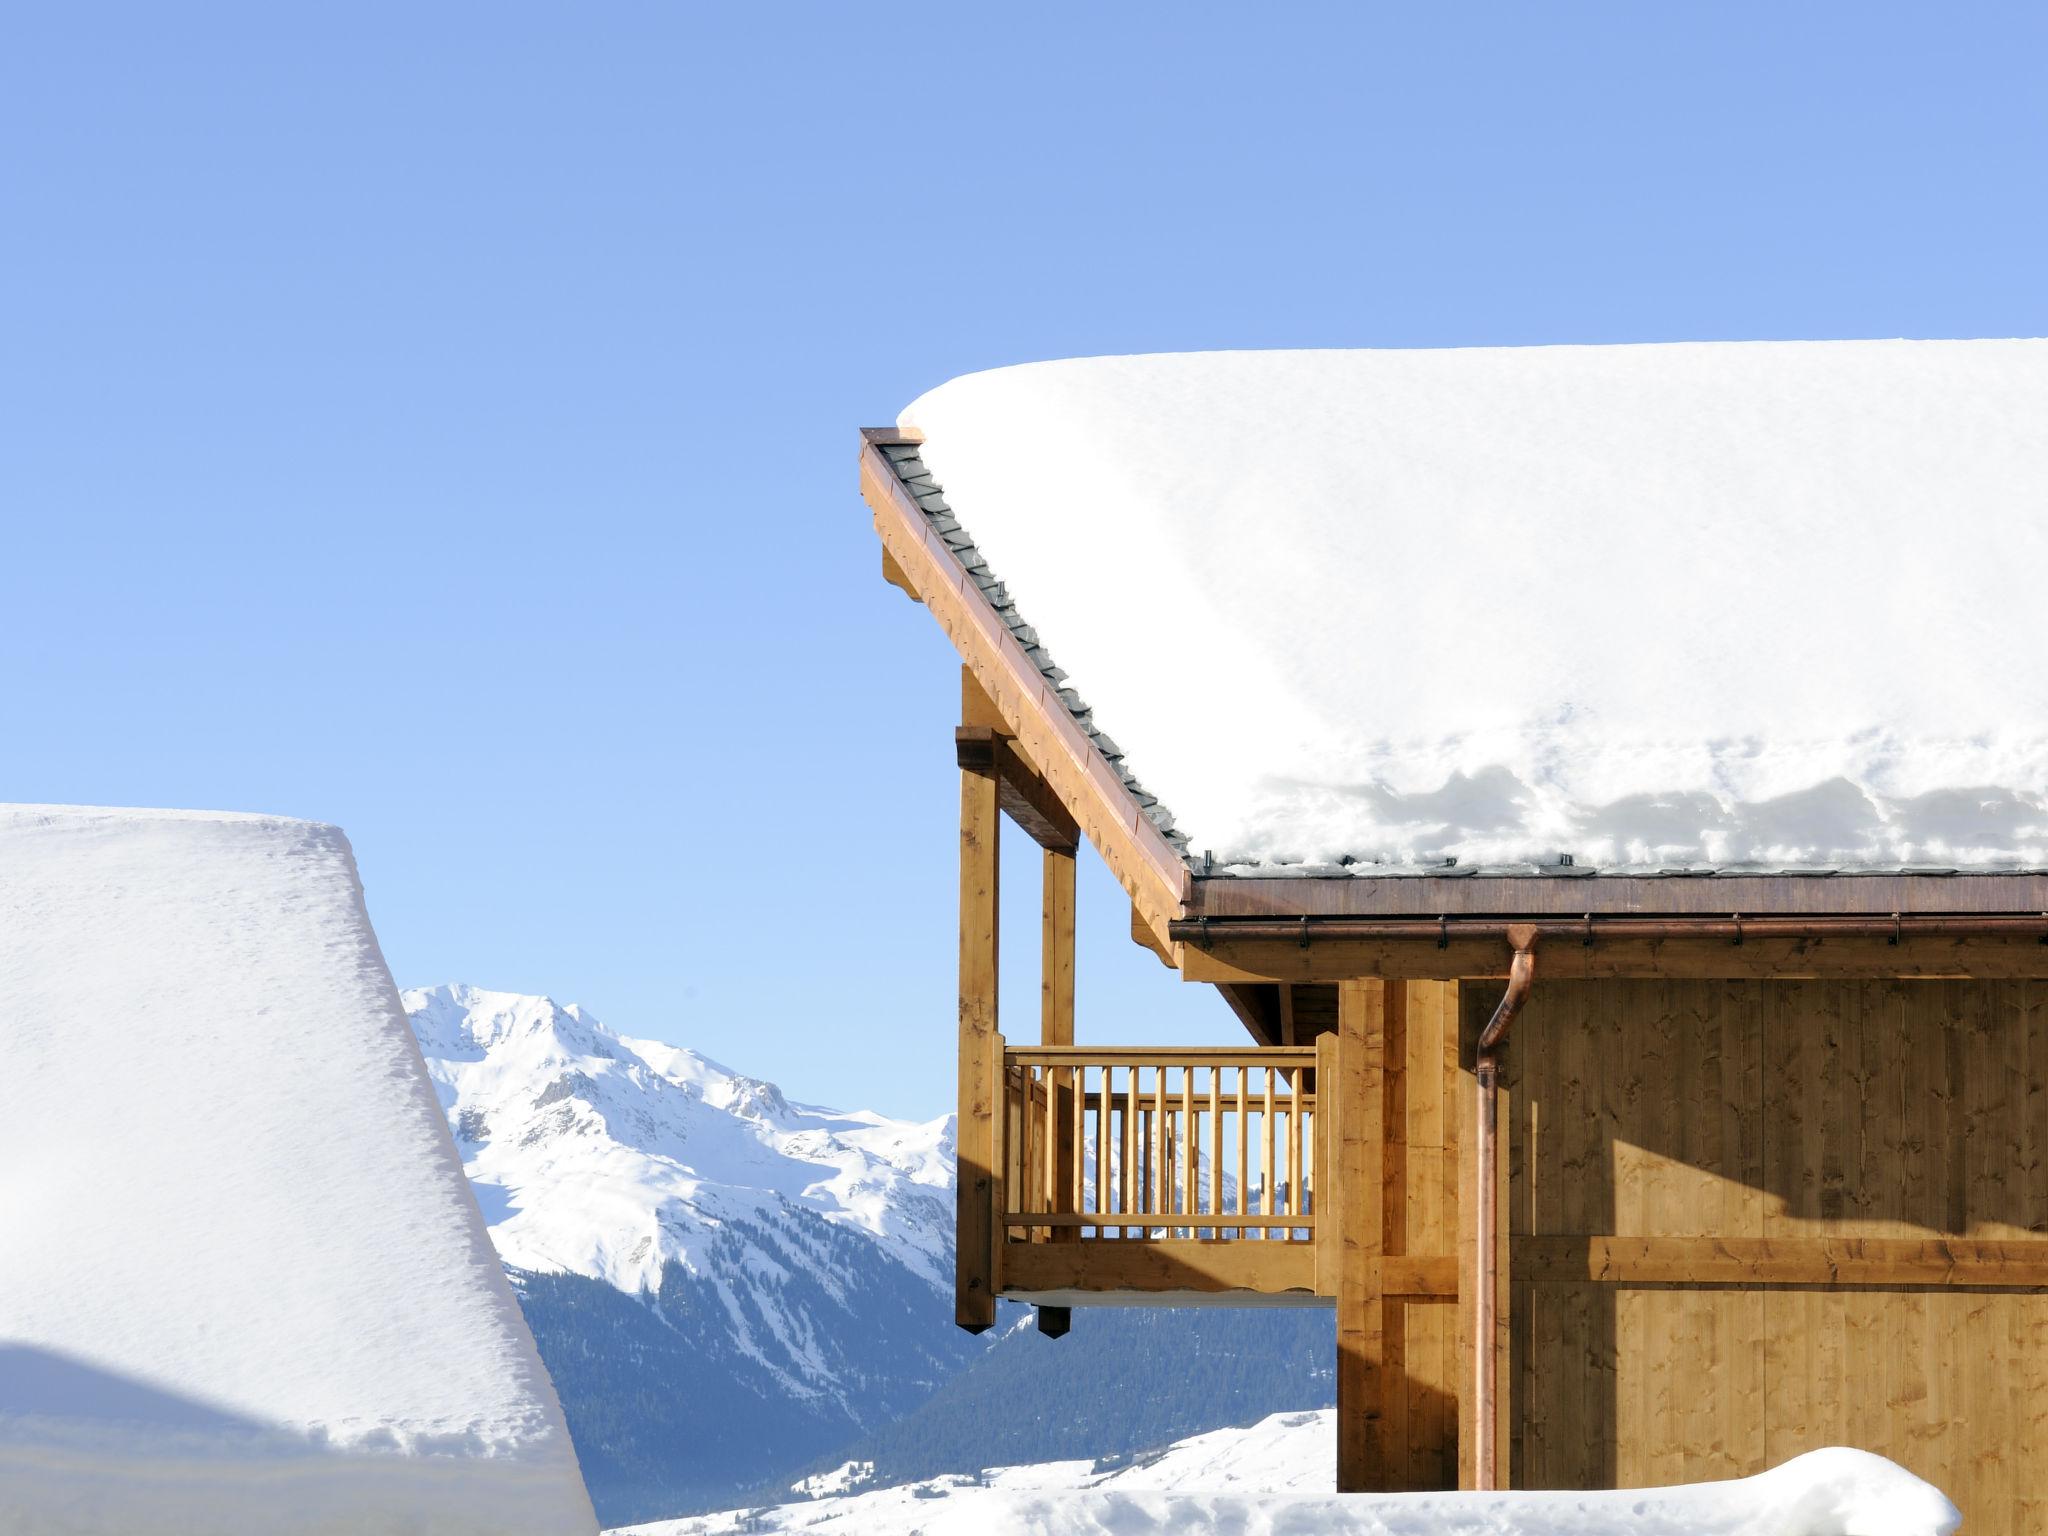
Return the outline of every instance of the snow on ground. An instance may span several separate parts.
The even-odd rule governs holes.
[[[977,1477],[943,1477],[905,1486],[627,1528],[613,1536],[737,1536],[741,1533],[814,1533],[818,1536],[1147,1536],[1169,1532],[1200,1536],[1704,1536],[1949,1536],[1961,1518],[1941,1492],[1885,1459],[1845,1448],[1815,1451],[1753,1478],[1672,1488],[1586,1493],[1334,1495],[1334,1414],[1326,1411],[1271,1416],[1252,1427],[1193,1436],[1151,1457],[993,1469]]]
[[[448,1536],[590,1532],[596,1528],[558,1405],[469,1191],[368,919],[351,849],[337,828],[271,817],[44,807],[0,807],[0,1408],[0,1530],[41,1532],[288,1533],[400,1530]]]
[[[1245,352],[1069,360],[968,375],[933,390],[902,413],[957,516],[1139,777],[1201,851],[1232,862],[1545,863],[1570,853],[1581,866],[2048,863],[2048,657],[2027,628],[2048,575],[2048,341],[1703,344],[1417,351]]]

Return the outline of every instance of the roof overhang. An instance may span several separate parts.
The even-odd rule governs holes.
[[[1016,805],[1009,807],[1048,847],[1081,833],[1096,849],[1133,902],[1134,934],[1192,980],[1223,984],[1319,982],[1361,976],[1452,979],[1505,976],[1512,954],[1507,925],[1538,923],[1546,933],[1546,977],[1642,975],[2048,977],[2048,872],[1840,871],[1821,873],[1730,871],[1613,875],[1454,873],[1198,877],[1067,705],[957,551],[935,528],[885,449],[920,441],[898,429],[866,429],[859,456],[861,487],[882,544],[884,576],[933,613],[1012,738],[1004,744],[964,730],[958,745],[964,763],[975,753],[1015,754]]]
[[[1153,823],[1120,776],[1064,706],[1056,688],[1033,662],[974,576],[931,525],[882,448],[918,440],[896,429],[865,429],[859,459],[861,489],[883,547],[885,577],[920,601],[934,616],[1002,718],[1031,769],[1066,810],[1132,900],[1134,912],[1162,953],[1170,952],[1169,925],[1183,914],[1193,878],[1184,859]]]

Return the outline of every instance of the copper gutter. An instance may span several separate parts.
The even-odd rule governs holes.
[[[2006,935],[2048,937],[2048,913],[1918,914],[1896,912],[1887,914],[1664,916],[1587,914],[1572,917],[1512,918],[1447,915],[1436,919],[1306,916],[1291,918],[1182,918],[1170,924],[1171,939],[1204,948],[1217,941],[1309,943],[1314,940],[1513,939],[1516,931],[1586,941],[1604,937],[1624,939],[1719,938],[1739,942],[1747,938],[1908,937]]]
[[[1498,1060],[1508,1032],[1534,984],[1536,925],[1517,924],[1507,930],[1514,949],[1506,990],[1476,1043],[1475,1066],[1478,1100],[1474,1225],[1475,1241],[1475,1290],[1473,1312],[1474,1404],[1474,1487],[1483,1491],[1496,1488],[1496,1436],[1498,1395],[1497,1298],[1499,1271],[1497,1228],[1499,1205],[1498,1103]]]

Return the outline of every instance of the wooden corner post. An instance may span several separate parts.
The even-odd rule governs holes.
[[[1368,979],[1340,982],[1336,1081],[1329,1099],[1336,1111],[1334,1146],[1337,1178],[1332,1216],[1341,1234],[1337,1247],[1336,1330],[1337,1491],[1375,1491],[1386,1487],[1387,1465],[1383,1433],[1384,1414],[1385,1318],[1381,1274],[1385,1243],[1382,1217],[1385,1137],[1383,1075],[1388,1007],[1402,1007],[1401,984]]]
[[[1049,1046],[1074,1044],[1075,978],[1076,852],[1047,847],[1043,852],[1043,896],[1041,990],[1041,1043]]]
[[[1492,1309],[1491,1372],[1495,1384],[1491,1436],[1480,1435],[1476,1364],[1480,1347],[1475,1324],[1481,1267],[1476,1236],[1477,1216],[1483,1201],[1478,1155],[1482,1101],[1475,1073],[1477,1043],[1501,994],[1499,988],[1465,985],[1460,990],[1461,1122],[1459,1162],[1458,1331],[1468,1363],[1458,1396],[1459,1486],[1466,1489],[1505,1489],[1511,1486],[1511,1297],[1509,1251],[1509,1202],[1505,1144],[1495,1150],[1502,1164],[1494,1181],[1493,1244],[1496,1253]],[[1512,1122],[1510,1081],[1499,1083],[1492,1104],[1503,1144]],[[1491,1466],[1482,1468],[1477,1450],[1483,1438],[1491,1440]]]
[[[956,1324],[978,1334],[995,1322],[995,1226],[996,1160],[994,1098],[998,1061],[999,895],[1000,820],[997,777],[993,768],[964,767],[961,772],[956,1275]]]
[[[1074,984],[1076,861],[1074,850],[1048,847],[1042,850],[1043,880],[1041,973],[1041,1045],[1050,1046],[1074,1045]],[[1076,1160],[1080,1153],[1085,1068],[1050,1069],[1047,1074],[1047,1134],[1053,1150],[1054,1165],[1048,1187],[1051,1210],[1078,1215]],[[1067,1335],[1072,1324],[1070,1307],[1041,1305],[1035,1310],[1038,1332],[1053,1339]],[[1053,1231],[1052,1241],[1071,1244],[1081,1240],[1080,1228],[1068,1227]]]

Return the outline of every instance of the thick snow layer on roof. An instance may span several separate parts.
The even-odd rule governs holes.
[[[1272,1416],[1248,1428],[1217,1431],[1178,1442],[1161,1453],[1103,1467],[1084,1461],[992,1469],[978,1476],[941,1477],[910,1485],[629,1528],[630,1536],[727,1536],[740,1532],[807,1532],[819,1536],[1267,1536],[1314,1532],[1321,1536],[1948,1536],[1961,1523],[1957,1510],[1941,1492],[1885,1458],[1850,1449],[1816,1450],[1752,1478],[1654,1489],[1621,1491],[1334,1495],[1334,1414],[1325,1411]]]
[[[2048,864],[2048,655],[2031,630],[2048,578],[2048,341],[1884,341],[1162,355],[1042,363],[964,377],[932,390],[902,413],[954,512],[1137,775],[1171,809],[1194,849],[1231,862],[1552,863],[1563,853],[1597,867]]]
[[[486,1234],[371,927],[348,842],[336,828],[276,818],[172,812],[0,807],[0,1396],[0,1529],[90,1533],[403,1531],[508,1536],[596,1529],[558,1404]]]

